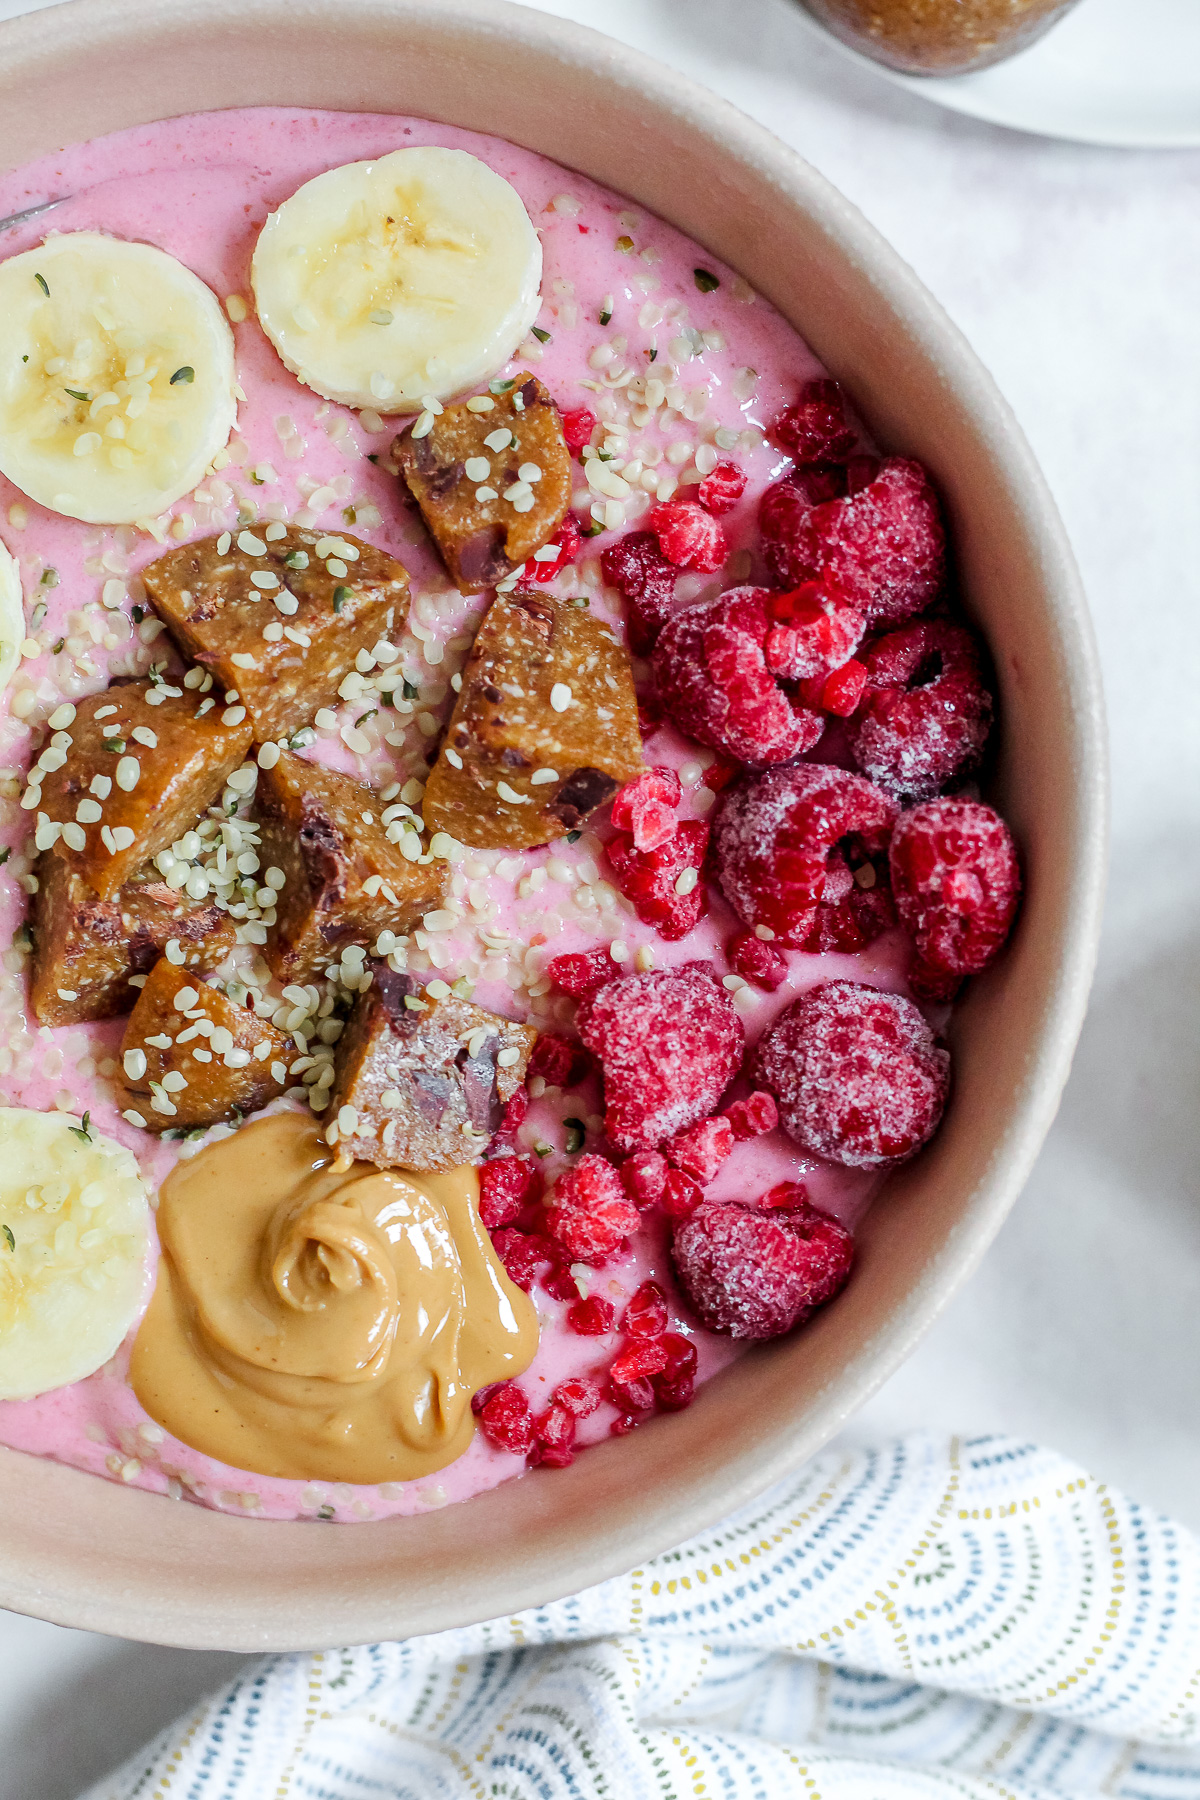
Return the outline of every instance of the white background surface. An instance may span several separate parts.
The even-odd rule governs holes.
[[[1061,1114],[1029,1187],[981,1271],[851,1429],[860,1441],[919,1425],[1023,1434],[1055,1445],[1150,1503],[1200,1528],[1200,1436],[1196,1404],[1200,1335],[1200,1128],[1200,915],[1200,152],[1115,152],[1023,136],[954,116],[879,80],[812,39],[785,0],[545,0],[541,9],[607,30],[716,89],[774,130],[824,171],[899,248],[970,338],[1015,407],[1059,499],[1092,602],[1107,682],[1114,761],[1114,855],[1107,930],[1093,1005]],[[133,1646],[0,1614],[0,1800],[69,1800],[242,1659]],[[0,18],[24,10],[20,0],[0,0]]]

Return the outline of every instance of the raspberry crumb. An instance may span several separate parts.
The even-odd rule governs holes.
[[[552,1404],[565,1409],[576,1418],[586,1418],[596,1411],[602,1401],[603,1395],[599,1383],[588,1376],[571,1377],[555,1389],[552,1396]]]
[[[681,1171],[670,1169],[665,1182],[661,1200],[662,1208],[667,1217],[678,1222],[691,1216],[703,1202],[703,1191],[696,1181]]]
[[[759,1089],[743,1099],[736,1102],[727,1109],[725,1117],[729,1120],[735,1141],[746,1141],[775,1129],[779,1121],[778,1109],[773,1095]]]
[[[577,559],[582,543],[579,528],[574,515],[568,512],[564,517],[555,535],[554,543],[559,547],[557,560],[531,560],[526,566],[527,571],[538,583],[548,583]]]
[[[751,1341],[772,1338],[792,1329],[841,1291],[849,1275],[853,1257],[853,1237],[838,1221],[805,1202],[791,1212],[768,1212],[732,1202],[709,1202],[676,1232],[672,1251],[680,1280],[703,1323],[714,1331]]]
[[[993,701],[983,679],[981,650],[972,632],[942,620],[928,620],[879,638],[867,657],[866,673],[867,700],[856,722],[852,740],[855,761],[870,778],[893,792],[927,800],[952,780],[964,775],[979,764],[991,725]]]
[[[666,1299],[662,1289],[652,1279],[641,1284],[629,1300],[621,1326],[628,1337],[639,1339],[660,1339],[666,1330],[668,1319]]]
[[[655,766],[621,788],[612,802],[612,824],[620,830],[630,834],[634,847],[640,851],[652,851],[664,844],[673,834],[682,793],[678,775],[671,768]]]
[[[554,1189],[554,1204],[547,1213],[550,1232],[573,1261],[595,1263],[615,1252],[640,1226],[640,1215],[626,1194],[617,1169],[603,1157],[590,1151],[559,1176]]]
[[[732,971],[765,991],[773,992],[787,979],[788,969],[786,958],[769,942],[759,938],[753,930],[743,928],[726,942],[726,956]]]
[[[563,954],[551,960],[548,966],[549,978],[561,991],[574,998],[583,999],[620,975],[620,965],[614,963],[606,946],[601,946],[589,951]]]
[[[578,1085],[588,1074],[590,1067],[589,1059],[577,1041],[552,1033],[540,1033],[530,1059],[527,1072],[529,1076],[540,1076],[548,1085],[568,1089]]]
[[[673,500],[654,505],[650,513],[649,524],[667,561],[679,568],[708,573],[721,569],[727,554],[727,545],[723,529],[703,507],[691,501]]]
[[[610,1377],[613,1383],[626,1389],[634,1382],[662,1373],[667,1365],[668,1353],[661,1341],[649,1338],[635,1338],[625,1345],[610,1367]]]
[[[533,1420],[534,1443],[528,1453],[528,1461],[531,1466],[567,1467],[573,1460],[576,1428],[576,1415],[565,1406],[554,1404]]]
[[[597,424],[596,416],[588,409],[582,406],[562,413],[561,420],[564,439],[573,456],[578,456],[579,452],[589,443]]]
[[[479,1172],[480,1193],[479,1211],[482,1222],[489,1231],[494,1231],[513,1223],[525,1205],[535,1203],[543,1197],[544,1181],[540,1168],[529,1159],[518,1156],[503,1156],[484,1163]]]
[[[739,466],[731,462],[722,461],[698,484],[697,493],[700,505],[713,515],[720,516],[732,510],[744,493],[747,483],[747,476]]]
[[[714,1177],[732,1150],[734,1141],[733,1127],[727,1117],[719,1116],[706,1119],[666,1142],[665,1154],[674,1167],[700,1184],[707,1185]]]
[[[603,1336],[615,1329],[615,1307],[609,1302],[595,1295],[576,1300],[569,1308],[566,1317],[567,1328],[577,1335],[588,1336]]]
[[[677,825],[668,839],[653,850],[638,850],[630,833],[619,832],[604,848],[620,892],[630,901],[639,920],[670,942],[686,937],[707,911],[707,896],[702,876],[711,827],[704,821],[690,820]]]
[[[658,1150],[636,1152],[621,1165],[622,1182],[628,1195],[642,1211],[661,1203],[669,1169],[666,1159]]]
[[[495,1448],[525,1455],[532,1449],[535,1438],[534,1422],[528,1400],[522,1390],[513,1381],[497,1386],[479,1412],[481,1430]]]
[[[754,1057],[753,1080],[776,1096],[783,1128],[804,1150],[846,1167],[882,1168],[910,1157],[931,1138],[941,1118],[949,1087],[950,1054],[936,1044],[932,1031],[918,1008],[904,997],[840,979],[820,985],[787,1008],[761,1040]]]
[[[675,969],[626,976],[600,989],[581,1004],[578,1023],[584,1044],[598,1057],[602,1068],[606,1108],[605,1129],[613,1146],[625,1153],[654,1148],[710,1114],[740,1065],[744,1046],[744,1029],[729,997],[708,964],[692,962]]]
[[[979,972],[999,953],[1010,931],[1020,896],[1020,871],[1015,846],[1005,823],[993,809],[979,802],[940,798],[902,815],[893,836],[890,854],[893,886],[901,923],[914,940],[918,954],[908,977],[914,994],[928,999],[951,999],[965,976]]]
[[[557,1245],[541,1234],[527,1233],[512,1228],[503,1228],[494,1233],[492,1241],[510,1279],[517,1286],[529,1292],[540,1268],[548,1264],[558,1266],[562,1259]]]
[[[663,554],[654,531],[630,533],[602,553],[601,564],[605,581],[616,588],[626,603],[630,644],[635,654],[645,656],[652,650],[658,635],[671,613],[678,570]]]

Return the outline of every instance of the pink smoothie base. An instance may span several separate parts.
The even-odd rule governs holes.
[[[404,117],[262,109],[200,115],[139,128],[63,151],[0,180],[0,216],[69,194],[57,210],[3,236],[5,256],[36,246],[49,231],[97,230],[158,245],[192,268],[219,296],[250,295],[248,262],[267,212],[321,170],[411,145],[444,144],[476,154],[517,188],[544,242],[542,328],[550,333],[535,368],[563,409],[596,404],[589,353],[610,334],[627,334],[630,359],[673,334],[637,324],[645,300],[681,302],[690,326],[724,340],[681,370],[680,385],[708,387],[707,418],[732,431],[759,430],[757,446],[729,452],[751,478],[744,503],[725,521],[733,549],[749,552],[758,494],[786,466],[760,430],[820,366],[790,327],[725,268],[674,230],[583,177],[497,139]],[[468,637],[482,602],[457,600],[394,480],[366,459],[386,451],[395,426],[372,434],[352,411],[323,402],[283,369],[251,313],[234,328],[242,401],[233,458],[202,508],[185,498],[173,511],[193,537],[235,525],[237,499],[288,518],[305,505],[314,483],[339,491],[312,521],[329,531],[350,530],[397,556],[410,571],[416,608],[429,595],[440,605],[446,632]],[[87,1380],[29,1401],[0,1403],[0,1443],[147,1489],[258,1517],[358,1520],[418,1512],[468,1497],[522,1472],[523,1461],[476,1438],[454,1465],[422,1480],[379,1488],[271,1480],[215,1463],[162,1432],[141,1409],[126,1379],[132,1333],[111,1362]],[[10,715],[11,687],[0,718],[0,780],[24,774],[41,740],[40,724],[61,698],[76,698],[168,655],[168,640],[90,644],[84,661],[51,647],[95,619],[104,582],[128,579],[127,621],[140,570],[162,552],[150,535],[104,532],[39,509],[0,477],[0,533],[21,564],[28,623],[35,600],[46,601],[47,653],[22,667],[39,700],[28,722]],[[118,1055],[124,1021],[50,1032],[24,1013],[23,976],[8,972],[0,1103],[90,1113],[97,1129],[133,1150],[153,1193],[179,1157],[180,1145],[156,1141],[121,1118],[119,1094],[101,1066]],[[486,928],[553,955],[604,941],[552,879],[532,897],[517,894],[520,878],[552,861],[595,862],[607,828],[600,824],[577,843],[514,856],[486,882],[497,909]],[[737,1148],[708,1191],[715,1197],[755,1197],[782,1180],[804,1179],[814,1202],[853,1226],[869,1205],[878,1178],[811,1162],[776,1132]],[[695,1326],[674,1284],[663,1225],[649,1220],[630,1251],[593,1274],[589,1290],[621,1304],[651,1274],[670,1295],[673,1326],[695,1340],[703,1380],[740,1355],[740,1348]],[[909,946],[893,932],[856,957],[790,954],[790,980],[772,996],[745,989],[738,1006],[752,1042],[781,1008],[814,983],[840,974],[902,992]],[[564,1328],[565,1305],[536,1290],[542,1345],[523,1383],[537,1411],[559,1381],[610,1362],[618,1340],[579,1338]],[[631,955],[649,945],[659,968],[703,958],[725,973],[722,945],[735,921],[713,889],[709,915],[683,943],[667,945],[622,908],[619,932]],[[25,916],[31,815],[6,799],[0,840],[14,852],[0,874],[0,938],[10,945]],[[548,1142],[547,1179],[562,1166],[563,1120],[601,1112],[598,1086],[536,1101],[520,1134],[525,1147]],[[423,770],[419,740],[360,756],[326,734],[309,753],[379,784]],[[695,816],[712,800],[694,766],[713,760],[666,730],[654,737],[653,760],[693,771],[681,816]],[[503,1013],[526,1015],[507,983],[480,978],[474,998]],[[580,1429],[583,1444],[605,1436],[614,1411],[606,1405]],[[341,508],[377,508],[380,524],[347,524]],[[592,608],[620,623],[619,610],[597,585]],[[702,294],[692,272],[700,265],[719,277],[719,289]],[[659,435],[664,448],[673,436],[701,437],[695,423]],[[612,324],[598,327],[600,301],[612,295]],[[267,463],[274,479],[257,486],[249,473]],[[302,456],[285,456],[286,435],[303,440]],[[615,239],[632,231],[636,253],[619,252]],[[695,594],[729,584],[690,578]],[[757,372],[750,399],[742,397],[745,369]],[[602,535],[585,549],[592,557],[610,540]],[[579,211],[550,206],[566,194]],[[471,950],[468,931],[449,942]],[[605,1147],[593,1129],[587,1147]]]

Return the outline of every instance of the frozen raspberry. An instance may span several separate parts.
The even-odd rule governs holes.
[[[818,986],[786,1009],[760,1041],[754,1058],[753,1080],[776,1095],[784,1131],[805,1150],[847,1167],[876,1168],[910,1158],[934,1133],[942,1115],[949,1086],[950,1055],[937,1045],[924,1016],[910,1000],[857,983],[840,980]]]
[[[893,888],[901,923],[916,943],[917,959],[908,977],[914,993],[924,998],[951,999],[962,978],[982,970],[1000,951],[1012,926],[1020,894],[1020,870],[1013,840],[1002,818],[988,806],[968,800],[939,798],[902,815],[895,830],[890,851]]]
[[[821,679],[823,690],[826,676],[848,662],[864,635],[866,621],[862,614],[821,583],[809,582],[790,592],[770,595],[768,606],[774,622],[764,642],[764,656],[769,668],[779,677],[795,680]]]
[[[652,767],[623,787],[613,799],[611,817],[616,828],[631,835],[634,847],[640,851],[653,851],[670,839],[676,827],[676,815],[681,799],[681,784],[675,771],[666,767]]]
[[[731,462],[719,462],[699,484],[697,490],[699,502],[710,514],[720,516],[732,510],[744,493],[747,483],[747,476],[739,466]]]
[[[798,1210],[809,1204],[808,1189],[800,1182],[783,1182],[770,1190],[760,1198],[758,1205],[761,1210],[790,1212]]]
[[[544,1190],[544,1181],[540,1169],[529,1159],[518,1156],[504,1156],[484,1163],[479,1172],[480,1192],[479,1211],[482,1222],[490,1232],[511,1224],[525,1205],[538,1202]]]
[[[649,524],[667,561],[678,568],[707,573],[721,569],[727,554],[727,546],[723,529],[703,507],[691,501],[671,500],[654,506],[650,512]]]
[[[610,1367],[610,1378],[618,1386],[627,1387],[634,1382],[663,1372],[667,1366],[668,1354],[660,1339],[634,1338],[625,1345]]]
[[[665,1181],[661,1199],[661,1206],[667,1217],[678,1222],[690,1217],[703,1202],[703,1191],[696,1181],[681,1171],[671,1169]]]
[[[621,831],[605,846],[605,855],[613,871],[617,887],[632,905],[639,920],[670,942],[687,936],[707,911],[707,894],[701,874],[707,852],[710,830],[708,823],[691,819],[678,825],[670,837],[654,850],[638,851],[630,834]]]
[[[515,1229],[506,1228],[495,1231],[492,1241],[510,1279],[517,1286],[529,1292],[540,1268],[549,1264],[557,1267],[561,1261],[561,1253],[557,1245],[540,1234],[526,1233]]]
[[[692,962],[673,969],[625,976],[589,997],[580,1007],[578,1022],[583,1042],[600,1059],[606,1105],[605,1128],[610,1141],[622,1153],[658,1148],[664,1141],[709,1115],[742,1062],[744,1029],[731,1000],[708,963]]]
[[[586,952],[566,953],[551,960],[547,971],[555,986],[573,998],[583,999],[620,975],[620,966],[612,961],[606,945]]]
[[[739,1339],[769,1339],[790,1330],[836,1294],[848,1278],[853,1257],[853,1238],[839,1222],[809,1205],[778,1215],[735,1203],[709,1202],[674,1234],[673,1254],[680,1281],[706,1327]]]
[[[715,601],[682,608],[662,631],[652,661],[660,698],[684,734],[746,763],[763,765],[791,760],[817,744],[825,725],[820,715],[793,703],[766,662],[765,647],[775,628],[770,590],[745,586],[728,591]]]
[[[574,563],[579,554],[582,542],[578,525],[573,514],[567,513],[561,523],[553,541],[558,550],[558,557],[552,560],[548,557],[542,560],[535,558],[526,564],[526,572],[540,583],[547,583],[554,579],[563,569]]]
[[[828,765],[802,765],[765,771],[730,790],[723,800],[714,831],[716,867],[726,898],[747,927],[767,926],[780,946],[803,947],[822,900],[842,897],[847,887],[847,852],[857,860],[885,849],[898,809],[890,796],[861,777]]]
[[[649,653],[671,613],[678,570],[663,554],[654,531],[643,531],[629,534],[603,551],[601,562],[604,579],[618,590],[627,606],[630,645],[635,653],[643,656]]]
[[[479,1413],[481,1430],[494,1447],[524,1455],[533,1447],[535,1437],[534,1422],[528,1400],[522,1390],[512,1381],[496,1387]]]
[[[718,1116],[703,1120],[667,1142],[664,1152],[674,1167],[704,1186],[712,1180],[732,1150],[734,1139],[732,1126],[727,1118]]]
[[[545,1292],[554,1298],[572,1305],[580,1297],[578,1285],[568,1266],[560,1266],[550,1270],[543,1278],[542,1284]]]
[[[944,577],[945,546],[938,502],[919,463],[893,457],[882,463],[874,480],[854,494],[806,508],[799,493],[770,500],[770,495],[780,495],[780,485],[768,491],[760,510],[764,555],[778,585],[789,589],[816,578],[836,587],[846,602],[873,620],[901,620],[926,608],[938,594]]]
[[[841,463],[854,451],[858,433],[846,423],[844,404],[838,384],[830,379],[815,379],[805,384],[797,401],[781,413],[770,428],[773,439],[799,464]]]
[[[590,1296],[576,1300],[570,1307],[566,1317],[567,1327],[575,1334],[585,1336],[603,1336],[615,1329],[615,1309],[611,1303],[599,1297]]]
[[[772,1094],[759,1090],[736,1102],[727,1109],[725,1116],[729,1121],[735,1141],[746,1141],[775,1129],[779,1120],[778,1109]]]
[[[819,698],[816,702],[819,709],[839,717],[850,717],[858,707],[868,681],[867,665],[857,660],[852,659],[824,679]]]
[[[573,456],[578,456],[579,452],[589,443],[597,423],[596,417],[587,407],[579,407],[562,413],[561,422],[564,439]]]
[[[663,1374],[666,1379],[673,1380],[683,1377],[693,1377],[696,1373],[698,1358],[695,1344],[680,1333],[670,1332],[663,1335],[661,1342],[668,1358]]]
[[[928,620],[889,634],[875,644],[867,657],[867,700],[854,725],[852,744],[855,761],[870,778],[894,792],[925,800],[979,764],[991,725],[993,702],[983,679],[981,654],[976,640],[969,631],[942,620]]]
[[[640,1285],[628,1302],[621,1327],[628,1337],[636,1339],[657,1339],[662,1337],[667,1328],[668,1318],[666,1299],[662,1289],[651,1279]]]
[[[590,1071],[590,1061],[578,1042],[553,1033],[541,1033],[529,1061],[527,1073],[531,1076],[540,1076],[548,1085],[568,1089],[578,1085]]]
[[[527,1090],[523,1087],[515,1092],[506,1104],[502,1113],[500,1123],[494,1135],[494,1140],[511,1138],[523,1123],[528,1111],[529,1097]]]
[[[573,1461],[576,1420],[574,1413],[564,1406],[554,1404],[533,1420],[534,1442],[527,1456],[530,1466],[566,1467]]]
[[[554,1389],[551,1403],[569,1412],[576,1418],[586,1418],[596,1411],[604,1398],[598,1382],[586,1376],[571,1377]]]
[[[564,1249],[572,1261],[596,1263],[614,1252],[640,1227],[640,1215],[625,1193],[617,1169],[603,1157],[588,1152],[558,1178],[554,1192],[554,1205],[547,1211],[550,1234]]]
[[[642,1211],[660,1203],[670,1168],[665,1157],[658,1151],[641,1151],[628,1158],[621,1166],[622,1181],[628,1195]]]
[[[743,929],[730,938],[726,945],[726,956],[732,971],[747,981],[769,992],[775,991],[788,976],[788,962],[771,943],[759,938],[753,930]]]
[[[853,954],[867,947],[883,932],[896,924],[886,856],[881,850],[869,857],[858,846],[832,852],[826,879],[825,898],[816,909],[813,921],[800,948],[815,954]]]

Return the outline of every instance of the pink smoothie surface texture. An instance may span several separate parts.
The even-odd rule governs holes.
[[[371,697],[347,701],[302,750],[379,788],[423,776],[454,698],[450,679],[461,668],[488,597],[457,594],[393,475],[380,468],[398,424],[321,400],[286,370],[255,321],[248,272],[257,235],[269,212],[320,171],[418,144],[469,150],[516,187],[544,244],[540,331],[501,375],[529,366],[565,412],[583,406],[638,440],[663,482],[686,477],[701,442],[739,463],[749,478],[744,498],[722,521],[733,553],[722,575],[683,575],[678,600],[699,599],[762,576],[751,547],[758,497],[789,462],[764,439],[764,427],[821,368],[790,326],[728,268],[672,228],[584,177],[498,139],[405,117],[259,108],[179,118],[72,147],[0,179],[0,215],[69,195],[57,210],[4,235],[5,256],[36,247],[50,231],[99,231],[156,245],[189,266],[223,301],[242,296],[247,310],[234,326],[241,401],[228,461],[148,531],[88,526],[44,511],[0,477],[0,534],[20,563],[29,637],[36,640],[0,704],[0,841],[12,850],[0,874],[4,971],[0,977],[0,1104],[78,1112],[133,1151],[152,1190],[196,1143],[161,1142],[124,1120],[116,1080],[123,1021],[57,1030],[36,1027],[27,1010],[24,924],[33,860],[30,812],[19,808],[22,780],[52,709],[161,662],[178,667],[140,586],[139,571],[174,543],[273,519],[357,534],[397,557],[409,571],[414,599],[407,632],[395,631],[406,679],[390,708]],[[683,941],[668,944],[640,922],[607,878],[607,807],[575,840],[528,852],[468,851],[452,877],[458,917],[451,930],[415,934],[406,957],[419,977],[471,978],[477,1003],[549,1030],[570,1028],[576,1004],[554,990],[545,972],[552,956],[614,943],[631,970],[645,948],[658,968],[709,958],[724,973],[723,945],[737,925],[714,884],[707,918]],[[137,1486],[253,1517],[361,1520],[418,1512],[471,1496],[523,1471],[523,1458],[493,1448],[480,1433],[454,1465],[418,1482],[367,1488],[266,1479],[214,1462],[168,1436],[145,1415],[126,1380],[130,1341],[88,1380],[30,1401],[0,1404],[0,1443]],[[707,1192],[714,1198],[755,1198],[779,1182],[803,1180],[814,1203],[853,1226],[870,1201],[878,1177],[807,1160],[777,1131],[737,1145]],[[908,946],[893,930],[856,956],[789,954],[789,979],[771,995],[744,985],[733,996],[751,1044],[797,994],[836,975],[903,992]],[[591,1274],[590,1291],[622,1306],[649,1275],[668,1293],[671,1326],[696,1342],[701,1380],[723,1368],[740,1348],[698,1327],[673,1278],[663,1222],[653,1214],[628,1249]],[[539,1154],[550,1185],[580,1124],[589,1150],[604,1149],[599,1082],[537,1095],[516,1139],[520,1151]],[[542,1347],[521,1383],[537,1412],[564,1377],[606,1368],[620,1339],[573,1336],[563,1323],[567,1305],[537,1287]],[[641,484],[615,527],[594,537],[548,592],[583,598],[623,636],[621,602],[600,574],[599,552],[643,518],[656,496]],[[717,796],[704,780],[718,759],[667,728],[656,735],[651,760],[679,771],[683,819],[707,816]],[[652,370],[658,351],[672,391],[640,430],[630,428],[628,395],[610,380],[613,364]],[[579,1427],[581,1444],[604,1437],[616,1412],[606,1403]],[[234,954],[247,979],[272,986],[249,944]],[[575,512],[585,521],[594,495],[578,495]],[[301,1086],[282,1105],[305,1105]]]

